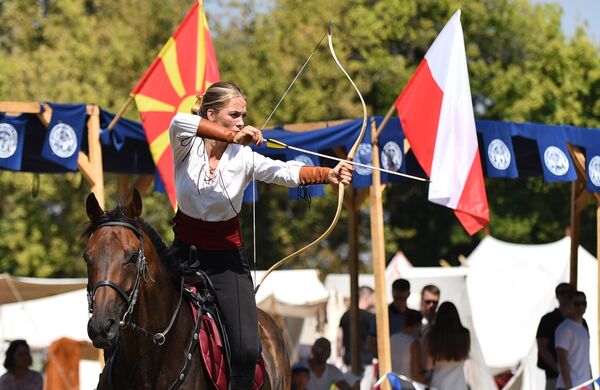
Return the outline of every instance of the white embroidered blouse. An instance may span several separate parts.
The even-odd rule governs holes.
[[[195,135],[202,117],[193,114],[178,113],[173,118],[169,128],[170,141],[173,154],[176,195],[179,209],[188,216],[206,221],[224,221],[235,217],[241,209],[244,190],[254,176],[255,180],[291,187],[300,185],[299,170],[305,164],[295,161],[285,162],[271,159],[253,151],[250,147],[236,144],[228,144],[217,166],[212,180],[209,174],[209,162],[203,139]]]

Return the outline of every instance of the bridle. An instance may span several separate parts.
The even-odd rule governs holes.
[[[184,280],[182,274],[180,288],[180,295],[178,303],[167,327],[164,331],[156,333],[151,332],[132,322],[130,318],[135,306],[141,285],[142,280],[147,283],[150,281],[155,282],[149,273],[148,264],[144,252],[144,238],[140,229],[136,226],[128,222],[111,221],[100,224],[93,229],[92,234],[101,227],[110,226],[125,227],[134,232],[140,242],[140,247],[138,251],[137,268],[136,278],[130,293],[126,293],[120,286],[108,279],[99,281],[92,290],[88,284],[88,311],[93,314],[93,306],[97,289],[105,286],[114,289],[118,294],[128,305],[127,309],[119,323],[120,329],[130,328],[143,334],[148,337],[150,337],[155,345],[160,346],[164,344],[166,340],[166,336],[171,329],[174,323],[181,306],[184,288]],[[178,389],[184,382],[191,367],[191,363],[192,357],[198,347],[199,331],[201,322],[199,316],[190,341],[186,350],[185,361],[183,367],[169,388],[171,390]],[[116,353],[110,357],[107,363],[109,367],[108,376],[112,384],[112,367]],[[199,309],[198,314],[202,313]]]
[[[136,264],[137,268],[136,278],[132,288],[129,294],[124,291],[119,285],[108,279],[97,282],[93,289],[88,285],[87,293],[88,301],[88,311],[93,314],[93,307],[95,300],[96,291],[101,287],[109,287],[116,291],[119,296],[128,304],[128,306],[119,323],[121,329],[130,328],[141,333],[150,338],[157,345],[163,345],[166,340],[166,336],[171,329],[181,305],[183,293],[183,276],[181,280],[180,293],[179,300],[168,325],[164,331],[155,333],[149,331],[131,321],[131,316],[136,304],[141,285],[142,280],[147,283],[151,281],[155,282],[149,273],[148,264],[144,252],[144,239],[142,233],[138,227],[128,222],[112,221],[99,224],[92,232],[92,234],[101,227],[110,226],[126,227],[135,233],[140,242]]]

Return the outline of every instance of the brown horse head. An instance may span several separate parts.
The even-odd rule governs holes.
[[[88,240],[83,257],[87,264],[89,309],[92,315],[88,323],[88,334],[94,345],[99,348],[108,348],[115,344],[119,331],[119,326],[126,315],[130,315],[139,293],[141,281],[148,278],[150,270],[146,258],[149,254],[144,251],[144,234],[139,225],[142,203],[140,194],[135,190],[131,202],[124,207],[118,205],[114,210],[107,212],[103,211],[93,193],[88,196],[86,203],[86,209],[90,222],[87,231]]]

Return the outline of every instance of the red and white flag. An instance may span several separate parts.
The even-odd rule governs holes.
[[[460,10],[458,10],[442,30],[427,52],[424,58],[395,103],[403,130],[419,163],[431,180],[428,197],[429,201],[454,209],[457,217],[467,232],[472,235],[489,223],[489,210],[479,154],[471,96],[462,28],[460,22]]]

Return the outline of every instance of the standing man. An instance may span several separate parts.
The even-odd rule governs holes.
[[[365,366],[372,363],[373,354],[368,351],[367,338],[370,326],[375,316],[371,311],[374,304],[374,291],[371,287],[365,286],[361,286],[358,290],[359,323],[358,330],[359,349],[361,373]],[[337,356],[342,358],[343,363],[346,367],[350,367],[351,363],[351,350],[350,329],[351,325],[350,318],[350,310],[347,310],[341,317],[338,330],[336,346],[337,350]]]
[[[555,332],[557,328],[570,313],[571,307],[571,298],[575,290],[573,286],[567,283],[560,283],[555,289],[555,294],[559,304],[558,308],[542,317],[539,324],[536,336],[538,351],[538,357],[537,366],[545,371],[546,381],[546,390],[555,390],[558,373],[557,357],[555,347]]]
[[[557,383],[557,389],[569,389],[587,381],[592,378],[589,355],[590,349],[590,338],[588,330],[584,326],[583,316],[586,310],[587,304],[585,293],[577,291],[573,294],[572,305],[572,309],[569,318],[565,319],[558,327],[555,334],[556,351],[557,355],[559,372]],[[578,389],[594,389],[594,385],[591,384],[584,387],[578,387]]]
[[[393,301],[388,306],[389,329],[390,333],[389,336],[403,331],[404,327],[404,314],[407,310],[407,300],[410,295],[410,282],[405,279],[396,279],[392,285],[392,293]],[[369,346],[371,353],[375,354],[377,347],[377,341],[376,343],[377,332],[376,321],[374,317],[369,330]]]
[[[434,285],[430,284],[423,287],[421,291],[421,304],[422,324],[420,332],[421,335],[426,334],[425,333],[434,322],[440,298],[440,289]]]

